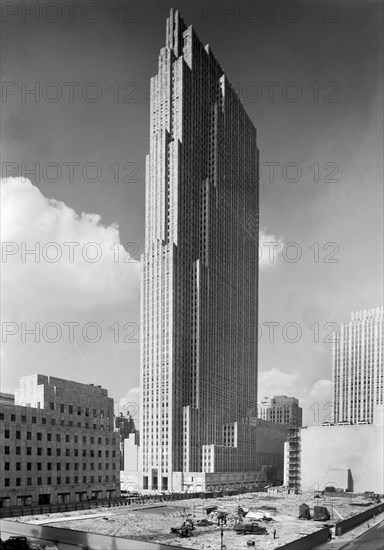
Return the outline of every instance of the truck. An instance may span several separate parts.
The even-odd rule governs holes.
[[[299,519],[306,520],[310,520],[311,518],[310,509],[308,505],[304,503],[299,506]]]
[[[329,512],[327,508],[324,506],[314,506],[314,518],[312,518],[316,521],[328,521],[331,517]]]

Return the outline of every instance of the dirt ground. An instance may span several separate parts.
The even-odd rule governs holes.
[[[344,497],[315,499],[313,492],[301,495],[294,495],[255,493],[206,500],[196,499],[155,504],[150,508],[133,509],[129,507],[101,508],[89,510],[37,516],[20,517],[16,520],[31,523],[43,523],[52,526],[134,539],[157,542],[202,550],[215,549],[220,547],[221,534],[213,513],[207,518],[215,523],[206,527],[196,527],[190,538],[181,538],[176,534],[170,533],[171,527],[179,527],[188,516],[196,525],[196,521],[207,517],[204,507],[208,505],[216,505],[218,509],[228,512],[227,523],[223,531],[223,540],[226,547],[239,549],[248,548],[247,541],[254,540],[256,549],[271,550],[322,528],[326,523],[298,519],[298,506],[305,502],[311,509],[311,514],[315,505],[325,505],[331,514],[333,509],[334,522],[341,518],[349,517],[366,509],[359,506],[350,506],[351,499]],[[257,520],[258,525],[267,528],[267,535],[237,535],[233,528],[237,519],[237,509],[239,505],[248,510],[262,513],[269,519]],[[274,529],[276,530],[276,539],[272,538]],[[249,523],[248,518],[243,518],[243,523]],[[331,519],[327,524],[333,524]]]

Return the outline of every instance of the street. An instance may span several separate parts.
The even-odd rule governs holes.
[[[345,546],[342,547],[342,550],[382,550],[384,547],[384,520],[382,522],[372,528],[356,540],[349,543]]]

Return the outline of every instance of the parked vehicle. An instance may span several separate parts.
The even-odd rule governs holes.
[[[325,506],[315,506],[314,509],[314,520],[317,521],[327,521],[331,518],[330,514],[328,510]]]
[[[310,509],[308,505],[304,503],[299,506],[299,519],[306,520],[310,520],[311,518]]]

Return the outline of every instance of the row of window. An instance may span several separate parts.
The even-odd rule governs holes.
[[[80,456],[85,457],[96,457],[95,450],[91,450],[83,449],[80,454],[79,449],[73,449],[73,456],[78,457]],[[66,449],[56,448],[56,456],[70,456],[71,449]],[[36,456],[43,456],[43,448],[39,446],[36,450]],[[7,455],[11,454],[10,446],[4,446],[4,454]],[[32,456],[32,447],[25,447],[26,450],[25,453],[28,456]],[[15,454],[20,455],[22,454],[20,446],[15,446]],[[52,456],[52,448],[48,447],[50,448],[46,448],[46,452],[47,456]],[[100,457],[102,456],[102,450],[97,450],[97,456]],[[109,452],[107,449],[105,452],[105,457],[110,457]],[[114,449],[111,456],[116,458],[116,452]],[[65,449],[65,455],[63,454]]]
[[[60,477],[55,478],[49,477],[45,478],[45,483],[42,477],[37,477],[37,485],[52,485],[56,484],[59,485],[63,483],[68,484],[75,483],[95,483],[95,477],[96,476],[76,476],[72,477],[68,476],[64,478]],[[32,486],[32,478],[28,476],[25,480],[21,478],[15,478],[14,481],[16,483],[11,483],[11,478],[4,478],[4,486],[9,487],[14,485],[18,487],[21,486]],[[104,482],[116,482],[116,475],[106,475],[104,478]],[[97,476],[97,480],[96,482],[101,483],[103,482],[103,476]]]
[[[80,428],[84,427],[87,429],[99,430],[104,431],[113,431],[113,425],[101,425],[93,424],[91,425],[87,422],[83,423],[79,421],[75,423],[71,420],[67,422],[61,418],[60,424],[56,424],[58,425],[63,426],[75,427]],[[0,413],[0,420],[8,420],[12,422],[15,421],[16,423],[16,414],[11,414],[6,416],[4,413]],[[41,425],[47,425],[47,418],[41,417]],[[33,416],[31,420],[32,425],[37,423],[37,418]],[[50,418],[50,425],[56,425],[55,418]],[[22,416],[21,418],[21,422],[27,422],[26,417]]]
[[[28,472],[32,470],[32,462],[23,463],[19,462],[15,462],[15,467],[16,471],[19,471],[25,468]],[[85,462],[81,465],[83,470],[95,470],[96,463],[91,463]],[[65,469],[68,470],[74,469],[75,470],[79,470],[79,463],[75,463],[71,465],[71,463],[65,463]],[[64,470],[64,463],[58,462],[56,466],[57,471]],[[39,462],[35,463],[37,471],[41,471],[43,469],[43,463]],[[11,467],[11,462],[5,462],[4,467],[5,471],[10,471]],[[44,465],[48,471],[52,470],[52,463],[50,462]],[[103,470],[103,463],[98,463],[98,470]],[[104,468],[109,471],[109,463],[104,463]],[[116,468],[116,464],[112,462],[112,469],[115,470]]]
[[[90,443],[91,444],[95,444],[95,437],[90,435],[89,440],[86,435],[79,438],[79,436],[74,434],[73,438],[73,442],[76,443],[82,442],[84,444]],[[56,433],[54,439],[57,443],[65,440],[66,444],[71,442],[71,438],[69,434],[61,434],[57,434]],[[107,437],[103,439],[102,437],[97,437],[97,444],[100,445],[104,444],[107,445],[114,444],[115,439]],[[20,439],[24,438],[24,432],[22,435],[21,430],[15,430],[15,439]],[[43,441],[43,436],[42,432],[36,432],[35,435],[37,441]],[[5,429],[4,434],[4,438],[7,439],[11,438],[11,433],[10,429]],[[52,434],[49,432],[44,432],[46,436],[46,441],[48,442],[52,441]],[[26,434],[26,440],[32,440],[32,432],[27,431]]]

